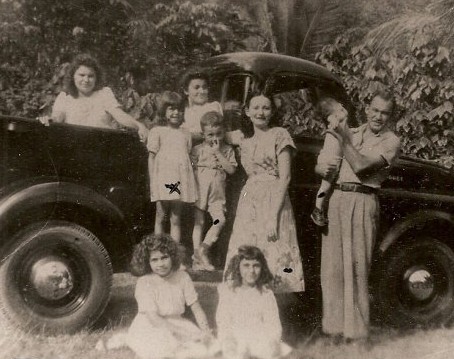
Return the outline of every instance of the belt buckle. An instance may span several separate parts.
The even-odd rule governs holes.
[[[340,191],[353,192],[362,193],[366,194],[370,194],[374,193],[374,192],[373,188],[361,184],[355,183],[350,183],[346,182],[348,183],[341,183],[339,187]]]
[[[341,183],[340,185],[340,189],[341,191],[350,192],[356,192],[357,190],[357,186],[355,184],[351,183]]]

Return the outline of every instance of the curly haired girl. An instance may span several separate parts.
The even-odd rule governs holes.
[[[292,349],[281,341],[282,328],[279,316],[277,303],[272,291],[268,286],[273,278],[263,254],[260,249],[254,246],[243,245],[239,247],[237,252],[230,261],[225,274],[225,282],[219,286],[219,302],[216,317],[218,329],[218,338],[221,344],[224,357],[228,359],[243,359],[251,357],[267,359],[275,358],[289,353]]]
[[[129,328],[126,343],[140,358],[199,357],[207,356],[209,352],[207,343],[211,341],[211,334],[205,314],[199,303],[193,282],[186,272],[180,270],[179,245],[167,234],[154,234],[145,236],[141,242],[135,247],[131,264],[131,273],[141,276],[136,283],[135,295],[138,305],[138,313]],[[190,321],[181,317],[185,310],[185,304],[191,308],[198,326],[195,325]]]

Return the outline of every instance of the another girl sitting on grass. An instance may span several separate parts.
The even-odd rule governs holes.
[[[252,357],[262,359],[269,359],[287,355],[291,351],[290,347],[281,340],[282,329],[276,300],[272,291],[268,286],[273,278],[263,254],[260,249],[254,246],[242,245],[238,250],[237,254],[230,260],[224,277],[225,282],[219,286],[219,302],[216,315],[218,338],[222,347],[223,354],[226,359],[243,359]]]
[[[331,175],[322,179],[321,184],[316,197],[315,207],[311,215],[313,222],[318,226],[323,227],[327,225],[328,221],[325,208],[326,209],[329,198],[331,194],[333,185],[336,180],[342,159],[342,155],[338,141],[333,135],[327,132],[325,138],[323,147],[318,157],[318,163],[322,162],[335,160],[337,168]],[[318,106],[323,117],[325,117],[328,123],[328,128],[331,129],[336,128],[340,122],[347,119],[348,113],[342,105],[334,99],[330,97],[323,97],[318,101]]]
[[[147,143],[149,154],[149,172],[151,201],[156,203],[155,233],[160,234],[164,232],[163,228],[165,219],[170,211],[170,235],[175,241],[180,242],[181,236],[181,214],[184,203],[194,203],[197,198],[197,188],[189,154],[192,147],[192,142],[190,133],[180,128],[183,121],[182,104],[182,97],[174,92],[166,91],[162,94],[158,107],[159,115],[167,120],[167,126],[156,126],[150,130]]]
[[[208,257],[208,250],[217,240],[222,229],[225,223],[226,197],[225,198],[226,175],[234,173],[237,166],[233,147],[224,142],[225,132],[223,117],[220,113],[212,111],[203,115],[200,122],[204,139],[204,142],[194,147],[191,153],[191,157],[195,171],[196,180],[198,188],[198,199],[195,204],[195,220],[192,239],[193,238],[194,253],[193,260],[193,269],[198,270],[208,270],[210,271],[215,270]],[[206,234],[204,242],[202,242],[206,211],[211,215],[212,225]]]
[[[131,263],[131,272],[135,275],[141,275],[136,284],[135,295],[138,306],[138,312],[129,329],[126,341],[127,345],[141,358],[145,359],[172,358],[190,358],[206,357],[213,354],[209,349],[212,337],[205,314],[199,303],[193,282],[186,272],[180,270],[179,245],[168,235],[163,234],[159,235],[146,235],[141,242],[136,246]],[[191,308],[198,326],[187,319],[182,318],[186,305]]]

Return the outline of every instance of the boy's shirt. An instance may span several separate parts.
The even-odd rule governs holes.
[[[191,162],[197,173],[201,173],[207,170],[211,170],[222,173],[224,180],[226,177],[226,173],[213,154],[212,154],[210,146],[204,142],[192,148],[191,155]],[[235,158],[235,153],[233,147],[227,144],[223,144],[220,148],[220,151],[230,164],[236,167],[238,166],[237,162]]]

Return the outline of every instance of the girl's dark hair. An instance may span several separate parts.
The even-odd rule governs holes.
[[[172,265],[172,270],[175,271],[179,269],[181,261],[181,250],[179,244],[173,240],[171,236],[167,234],[148,234],[143,237],[140,243],[137,244],[134,248],[130,265],[130,273],[136,276],[142,276],[152,272],[149,261],[150,259],[150,253],[154,251],[159,251],[170,256]]]
[[[238,252],[230,261],[225,272],[224,277],[224,281],[229,282],[233,289],[242,285],[242,280],[240,272],[240,263],[243,259],[250,260],[256,260],[260,263],[261,267],[260,275],[257,281],[256,285],[259,290],[262,290],[263,287],[268,284],[273,280],[273,276],[270,271],[267,262],[263,253],[258,247],[246,245],[238,247]]]
[[[251,92],[246,99],[244,109],[248,108],[252,99],[256,97],[262,96],[270,100],[272,113],[269,123],[268,127],[275,127],[279,126],[277,115],[278,111],[275,103],[271,95],[261,92]],[[243,111],[243,119],[241,125],[241,130],[246,138],[252,137],[254,133],[253,125],[250,119],[246,116],[245,111]]]
[[[181,81],[181,88],[183,92],[187,90],[191,81],[195,79],[200,79],[205,80],[205,81],[209,87],[209,77],[207,73],[201,69],[194,68],[186,73],[183,77]]]
[[[169,91],[164,91],[157,102],[157,113],[160,119],[162,124],[166,123],[165,114],[168,107],[171,106],[177,108],[181,110],[183,109],[183,99],[181,95],[175,92]]]
[[[104,85],[103,78],[103,74],[101,68],[99,64],[95,58],[88,54],[80,54],[75,57],[71,63],[65,76],[64,83],[64,88],[66,93],[76,98],[78,97],[78,91],[74,82],[74,75],[77,70],[82,66],[90,68],[94,71],[96,77],[94,91],[102,89]]]

